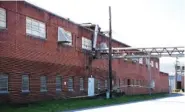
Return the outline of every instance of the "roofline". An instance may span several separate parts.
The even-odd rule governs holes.
[[[169,76],[169,73],[164,72],[160,71],[160,75],[165,75]]]
[[[58,15],[54,13],[40,7],[35,5],[36,4],[33,4],[28,1],[23,1],[26,3],[32,6],[34,6],[34,7],[39,9],[40,10],[44,11],[57,17],[61,19],[63,19],[78,26],[79,27],[86,29],[92,32],[94,31],[90,29],[80,25],[80,24],[77,23],[68,19]],[[121,44],[127,47],[131,47],[131,46],[121,42],[115,39],[112,39],[112,40]],[[108,38],[109,38],[109,37],[100,33],[98,34],[105,37]]]

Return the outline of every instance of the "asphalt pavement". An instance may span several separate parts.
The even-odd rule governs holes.
[[[145,101],[135,102],[123,104],[116,105],[110,106],[106,106],[95,108],[91,108],[79,110],[74,110],[70,112],[136,112],[140,111],[145,112],[185,112],[184,105],[185,107],[185,94],[181,93],[182,94],[170,94],[169,97],[162,98],[158,99],[149,100]]]

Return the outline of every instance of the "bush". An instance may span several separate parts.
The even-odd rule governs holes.
[[[180,92],[180,89],[176,89],[175,92]]]
[[[125,93],[118,89],[119,90],[113,90],[112,93],[113,96],[118,97],[125,95]]]
[[[184,89],[181,90],[184,92]]]

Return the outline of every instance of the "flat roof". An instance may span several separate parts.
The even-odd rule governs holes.
[[[83,26],[79,24],[74,22],[75,21],[72,21],[67,18],[65,18],[54,13],[40,7],[35,5],[36,4],[33,4],[28,1],[23,1],[26,3],[32,6],[33,6],[38,9],[44,11],[57,17],[65,20],[78,26],[79,27],[86,29],[92,32],[94,31],[90,29]],[[115,39],[112,39],[112,40],[121,44],[127,47],[131,47],[131,46],[119,41]],[[98,34],[107,38],[109,38],[109,37],[100,33]]]

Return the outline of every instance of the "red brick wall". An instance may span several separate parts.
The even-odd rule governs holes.
[[[18,102],[24,100],[28,100],[29,101],[56,97],[55,86],[55,78],[57,73],[61,74],[66,82],[69,76],[75,76],[75,91],[71,93],[68,92],[66,87],[63,84],[63,91],[60,96],[66,96],[87,95],[87,79],[91,74],[94,77],[102,80],[101,86],[104,87],[104,80],[106,79],[108,71],[108,62],[106,59],[102,60],[93,60],[92,65],[92,70],[87,69],[89,55],[81,49],[82,40],[82,36],[91,39],[92,33],[91,31],[84,28],[80,27],[75,24],[64,19],[53,15],[47,12],[34,7],[24,2],[17,2],[17,7],[15,2],[4,2],[0,1],[0,7],[5,8],[7,13],[7,29],[0,31],[0,61],[1,59],[0,68],[0,72],[4,72],[9,74],[10,81],[9,87],[9,91],[8,98],[3,97],[3,98]],[[113,62],[113,71],[115,78],[115,84],[118,84],[118,79],[122,80],[126,79],[131,79],[144,80],[147,86],[149,77],[147,69],[144,61],[143,65],[136,63],[125,61],[122,59],[114,59]],[[38,39],[26,35],[26,16],[30,17],[37,20],[44,22],[46,24],[47,34],[46,32],[47,38],[46,40]],[[57,37],[58,25],[71,32],[72,32],[73,38],[73,46],[62,46],[57,44]],[[21,84],[21,75],[25,72],[30,75],[30,85],[31,93],[27,95],[22,95],[20,90]],[[45,74],[49,78],[48,87],[49,91],[46,95],[41,94],[39,89],[40,87],[40,75]],[[160,79],[159,70],[154,67],[152,69],[152,77],[156,82],[156,88],[155,92],[160,92],[160,88],[162,83]],[[143,94],[149,92],[145,89],[140,87],[134,87],[134,89],[127,88],[121,89],[128,94]],[[85,90],[83,93],[79,92],[79,83],[78,79],[81,77],[86,77]],[[108,38],[99,34],[98,41],[99,44],[101,41],[108,42]],[[113,46],[115,47],[119,46],[124,47],[128,46],[116,41],[113,41]],[[151,59],[155,62],[159,63],[159,59]],[[0,94],[0,99],[2,96]]]
[[[161,85],[159,89],[160,89],[160,92],[169,92],[169,81],[168,76],[170,76],[166,73],[160,72],[160,80],[161,84],[160,82]]]

